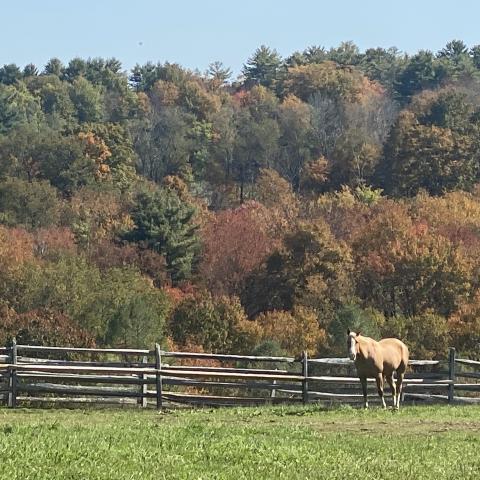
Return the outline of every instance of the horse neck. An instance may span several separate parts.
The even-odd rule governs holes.
[[[357,355],[364,358],[368,358],[370,349],[369,347],[378,342],[368,337],[359,336],[361,337],[357,337]]]

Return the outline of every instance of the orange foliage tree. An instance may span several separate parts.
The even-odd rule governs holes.
[[[370,305],[382,311],[388,316],[400,314],[415,316],[423,313],[430,309],[447,316],[454,312],[470,293],[472,288],[472,264],[462,251],[446,238],[431,233],[427,223],[414,221],[409,214],[406,206],[392,201],[383,201],[374,209],[375,213],[355,240],[353,245],[358,273],[358,294]]]

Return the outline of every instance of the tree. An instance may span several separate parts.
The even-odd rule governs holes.
[[[273,341],[279,344],[282,350],[283,354],[297,356],[303,351],[307,351],[308,355],[314,355],[323,349],[326,342],[326,335],[325,330],[319,327],[318,319],[314,310],[300,306],[295,308],[292,312],[284,311],[271,311],[261,314],[255,318],[255,320],[246,324],[247,332],[249,327],[256,344],[258,345],[269,341]]]
[[[180,345],[192,344],[202,346],[206,351],[215,353],[220,352],[247,353],[253,345],[251,335],[246,326],[249,322],[238,299],[223,296],[215,298],[205,291],[196,295],[188,297],[178,304],[172,314],[169,327],[173,340]]]
[[[86,72],[87,68],[87,63],[82,59],[77,57],[70,60],[68,65],[63,71],[63,78],[69,82],[73,82],[76,78],[84,76]]]
[[[43,112],[47,115],[64,120],[67,124],[71,124],[74,118],[75,108],[69,94],[69,85],[65,82],[61,81],[56,75],[43,75],[32,77],[26,80],[29,89],[40,101]]]
[[[264,224],[272,239],[279,239],[286,233],[294,229],[300,212],[300,200],[294,192],[290,183],[283,178],[273,169],[261,169],[255,184],[254,193],[255,199],[264,205],[269,210],[266,210]]]
[[[38,68],[32,63],[30,63],[25,66],[22,73],[23,74],[23,78],[26,78],[36,76],[39,74]]]
[[[393,93],[399,77],[405,62],[405,56],[400,54],[399,50],[395,46],[387,49],[379,48],[370,48],[365,51],[360,61],[359,67],[370,79],[378,82],[384,86],[391,95]]]
[[[289,180],[292,185],[294,190],[298,192],[300,185],[300,181],[304,167],[310,161],[312,153],[312,130],[311,119],[312,111],[311,107],[292,95],[290,95],[285,98],[278,111],[280,132],[280,136],[279,141],[280,149],[278,162],[276,166],[280,173]]]
[[[244,66],[242,71],[245,76],[247,85],[261,85],[270,88],[274,88],[278,77],[282,60],[277,51],[266,46],[262,45],[254,52],[253,56],[249,58]]]
[[[232,176],[239,184],[239,197],[240,203],[243,203],[246,197],[246,187],[253,184],[261,168],[268,168],[276,154],[278,148],[279,130],[278,124],[276,120],[263,112],[259,111],[264,107],[263,102],[260,102],[254,113],[257,117],[256,119],[249,110],[245,109],[240,110],[236,116],[236,121],[237,133],[233,153],[232,164],[231,168]]]
[[[136,152],[134,151],[133,142],[124,126],[110,122],[100,123],[84,124],[79,135],[84,139],[94,143],[100,150],[101,160],[101,164],[108,167],[109,176],[113,183],[123,189],[126,189],[132,185],[137,178],[135,170],[135,166],[137,162]],[[89,155],[91,158],[95,156]]]
[[[15,129],[7,136],[0,138],[0,163],[3,173],[12,176],[16,176],[31,181],[35,179],[48,179],[52,185],[63,191],[67,190],[71,186],[65,174],[76,159],[83,155],[80,143],[73,137],[64,137],[58,132],[45,125],[38,127],[29,123]]]
[[[140,121],[132,128],[133,134],[134,147],[139,159],[139,173],[151,180],[159,183],[167,175],[177,174],[188,163],[192,149],[191,141],[189,137],[190,129],[193,120],[192,116],[184,113],[177,107],[163,109]]]
[[[395,88],[402,100],[407,101],[414,95],[424,89],[432,89],[439,85],[440,79],[439,74],[433,53],[429,51],[422,50],[408,59],[404,68],[399,75]]]
[[[8,85],[12,85],[22,78],[21,71],[17,65],[14,64],[4,65],[4,66],[0,68],[0,84]]]
[[[357,293],[367,304],[381,311],[388,317],[399,315],[412,316],[422,315],[429,310],[447,317],[457,310],[459,304],[470,296],[472,277],[472,264],[462,251],[445,237],[431,233],[427,224],[413,221],[404,205],[385,200],[373,208],[375,213],[353,241],[353,248],[358,274]]]
[[[94,122],[101,121],[104,116],[104,109],[103,96],[101,90],[82,77],[78,77],[73,82],[70,88],[70,97],[76,110],[75,114],[79,122]]]
[[[146,191],[138,193],[135,199],[131,214],[134,225],[133,229],[122,237],[126,240],[138,243],[146,248],[151,249],[165,256],[168,270],[173,282],[176,283],[188,278],[192,275],[196,265],[199,246],[197,232],[197,226],[194,219],[195,211],[193,206],[181,201],[176,193],[169,189],[162,188],[151,191]]]
[[[473,63],[476,68],[479,69],[480,67],[480,45],[476,45],[471,48],[469,53]]]
[[[19,314],[5,306],[0,305],[0,340],[4,345],[14,337],[20,343],[47,346],[58,346],[85,347],[90,348],[95,347],[95,340],[90,333],[76,325],[67,315],[47,309],[38,309]]]
[[[414,98],[410,108],[401,112],[386,142],[383,161],[378,166],[377,175],[386,191],[398,195],[415,195],[421,188],[435,195],[457,189],[471,189],[479,175],[478,160],[479,152],[478,132],[479,128],[474,111],[479,108],[472,107],[461,92],[449,89],[444,89],[436,92],[425,92]]]
[[[48,181],[36,181],[30,182],[23,180],[14,178],[10,178],[0,184],[0,223],[12,226],[22,226],[26,228],[37,228],[48,227],[56,224],[59,220],[62,206],[59,199],[57,190],[50,185]]]
[[[206,74],[210,81],[213,89],[215,90],[223,86],[227,83],[230,78],[232,74],[232,69],[225,67],[223,63],[219,61],[215,61],[209,65]]]
[[[272,310],[290,310],[296,306],[307,306],[315,309],[323,325],[328,325],[332,318],[335,308],[351,295],[350,273],[352,266],[351,254],[346,244],[336,240],[325,222],[318,220],[311,223],[300,223],[295,230],[284,237],[282,247],[270,255],[262,266],[246,280],[242,301],[248,315],[253,318],[260,313]]]
[[[127,210],[127,206],[122,201],[121,196],[117,190],[102,190],[98,188],[85,187],[76,190],[70,198],[68,215],[71,227],[78,245],[87,249],[97,244],[105,239],[112,240],[134,226]]]
[[[478,346],[480,342],[480,291],[477,289],[470,299],[460,306],[460,307],[448,320],[448,331],[450,332],[452,344],[463,354],[478,358]]]
[[[61,77],[63,73],[64,67],[63,63],[57,58],[51,58],[47,63],[44,68],[43,74],[48,75],[54,75],[58,77]]]
[[[102,290],[97,300],[92,306],[92,312],[97,308],[105,313],[106,321],[104,344],[115,346],[124,346],[144,347],[156,342],[161,343],[165,336],[166,321],[169,309],[169,302],[165,294],[160,290],[156,289],[145,279],[139,275],[134,269],[124,268],[120,269],[111,269],[106,271],[102,280]]]
[[[42,116],[39,101],[26,89],[24,84],[22,83],[15,86],[11,85],[7,86],[0,84],[0,134],[5,134],[17,126],[28,123],[34,123],[42,121]]]
[[[438,55],[440,57],[444,57],[452,59],[457,59],[468,54],[468,50],[467,46],[463,41],[459,40],[452,40],[446,44],[446,47],[439,52]]]
[[[305,101],[310,101],[314,94],[322,94],[326,95],[332,99],[341,99],[350,102],[354,102],[359,100],[364,91],[368,90],[377,89],[377,85],[369,81],[360,71],[352,67],[342,67],[331,61],[327,61],[319,64],[312,64],[289,68],[283,85],[285,94],[290,93]]]
[[[333,61],[341,65],[354,65],[358,64],[361,58],[359,49],[351,40],[346,42],[342,42],[339,47],[331,48],[328,53],[328,58]]]
[[[265,221],[268,217],[268,211],[260,205],[254,202],[249,202],[235,209],[219,212],[204,226],[201,233],[203,246],[201,262],[199,266],[199,274],[209,291],[215,294],[238,295],[246,278],[254,269],[258,268],[266,257],[272,250],[274,243],[269,237]]]

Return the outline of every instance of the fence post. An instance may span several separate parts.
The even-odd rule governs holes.
[[[276,390],[274,387],[271,391],[271,398],[275,398],[276,396]],[[277,385],[277,381],[275,380],[273,380],[273,384],[274,386]],[[278,370],[276,367],[275,370]]]
[[[448,402],[451,403],[454,401],[454,393],[455,371],[456,351],[453,347],[449,349],[449,380],[452,382],[449,384],[448,391]]]
[[[10,358],[11,356],[10,362],[13,366],[9,368],[10,372],[9,373],[9,384],[8,403],[8,407],[13,408],[17,407],[17,374],[15,365],[17,364],[17,345],[16,340],[14,337],[11,344]]]
[[[160,373],[161,367],[161,353],[160,346],[157,342],[155,345],[155,363],[157,372],[156,373],[156,389],[157,409],[161,409],[163,405],[162,406],[163,401],[162,397],[163,393],[162,377]]]
[[[147,389],[147,383],[146,383],[142,383],[140,386],[140,390],[141,396],[138,403],[140,404],[142,408],[146,408],[147,406],[147,395],[146,397]],[[139,375],[139,378],[144,382],[145,382],[147,376],[143,373]],[[142,360],[142,364],[146,364],[148,361],[146,356],[143,356]]]
[[[308,379],[307,381],[308,375],[308,354],[305,350],[303,353],[302,364],[302,375],[304,378],[302,382],[303,403],[306,404],[308,403]]]

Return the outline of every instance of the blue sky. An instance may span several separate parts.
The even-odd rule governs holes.
[[[42,68],[48,59],[55,56],[66,62],[73,57],[115,57],[122,61],[125,69],[146,61],[177,62],[189,68],[198,68],[203,72],[211,61],[219,60],[239,74],[243,64],[258,46],[265,44],[276,49],[284,56],[311,45],[336,46],[342,41],[353,40],[360,48],[397,46],[402,51],[411,53],[421,49],[439,50],[451,39],[462,39],[470,46],[480,43],[480,30],[477,25],[480,14],[480,2],[463,0],[455,2],[442,0],[405,0],[393,2],[385,0],[332,0],[328,1],[314,0],[245,0],[233,2],[226,0],[179,0],[173,1],[135,0],[16,0],[1,3],[0,64],[15,63],[21,66],[31,62]]]

